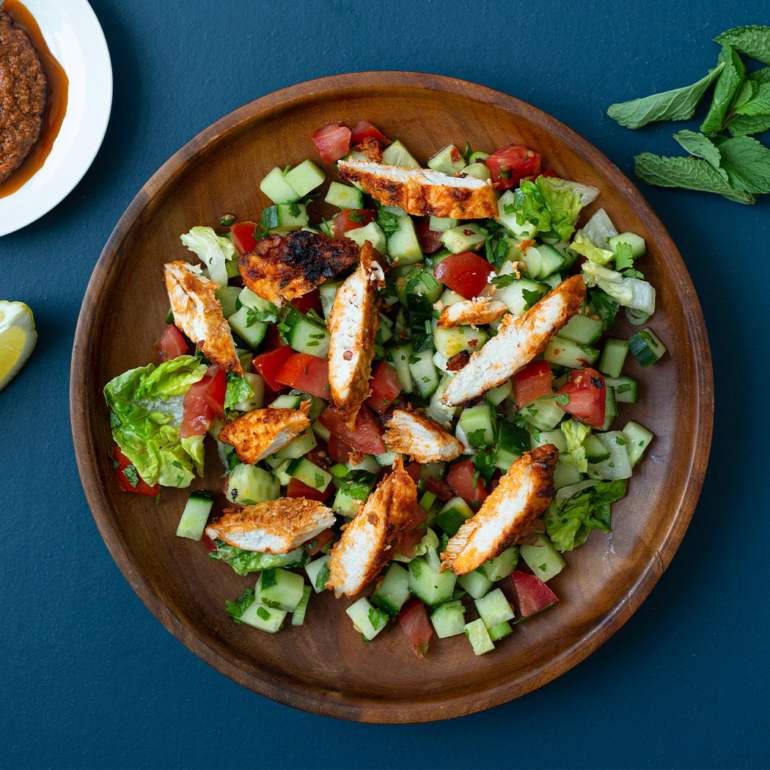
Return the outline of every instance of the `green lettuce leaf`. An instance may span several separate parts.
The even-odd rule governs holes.
[[[607,268],[587,260],[581,267],[582,273],[587,287],[597,287],[614,299],[620,305],[652,315],[655,309],[656,297],[656,290],[649,282],[633,277],[628,277],[616,271]]]
[[[308,559],[308,551],[300,547],[286,554],[268,554],[245,550],[224,543],[220,541],[216,541],[217,548],[209,553],[209,559],[223,561],[230,565],[237,574],[242,575],[265,570],[274,567],[282,567],[291,568],[304,566]]]
[[[228,372],[224,407],[227,409],[233,408],[236,404],[247,401],[254,396],[254,392],[246,378],[233,372]]]
[[[204,458],[203,435],[180,439],[179,432],[183,414],[183,398],[189,387],[205,376],[207,366],[191,356],[181,356],[155,367],[153,364],[128,371],[109,382],[104,389],[105,398],[110,409],[113,438],[147,484],[180,487],[189,486],[195,474],[202,475]]]
[[[556,548],[560,551],[570,551],[584,543],[591,531],[598,529],[604,532],[609,532],[611,527],[611,504],[625,496],[627,489],[628,479],[613,481],[585,481],[560,489],[546,511],[545,524],[547,533]]]
[[[609,261],[613,260],[615,255],[612,251],[603,249],[598,247],[589,239],[585,237],[581,229],[576,233],[570,248],[580,254],[590,261],[600,265],[606,265]]]
[[[568,449],[567,453],[562,453],[558,458],[567,464],[575,467],[582,473],[587,473],[587,462],[586,453],[583,443],[590,431],[589,427],[572,419],[569,419],[562,422],[560,426],[567,442]]]
[[[207,267],[210,279],[221,286],[226,286],[228,282],[227,272],[225,262],[233,259],[237,253],[234,245],[230,239],[219,235],[210,227],[197,226],[192,228],[188,233],[180,236],[181,241],[188,249],[196,254]]]

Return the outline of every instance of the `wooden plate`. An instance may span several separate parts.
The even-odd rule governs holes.
[[[687,528],[701,488],[711,440],[713,405],[711,358],[703,318],[690,278],[668,233],[634,186],[607,158],[571,130],[539,110],[503,93],[452,78],[400,72],[347,74],[308,82],[262,97],[228,115],[198,135],[160,168],[131,203],[106,244],[89,284],[76,333],[71,376],[71,415],[78,466],[90,506],[107,546],[134,590],[162,623],[193,652],[225,675],[266,697],[303,710],[344,719],[373,722],[411,722],[435,720],[475,712],[512,700],[550,681],[589,655],[623,624],[640,605],[671,560]],[[118,491],[108,454],[112,443],[102,388],[114,375],[158,359],[152,343],[163,329],[168,303],[161,277],[163,262],[190,257],[178,237],[196,224],[216,224],[223,212],[254,218],[267,203],[257,184],[272,167],[316,157],[310,134],[318,127],[339,119],[351,125],[361,118],[369,119],[388,135],[401,137],[421,162],[449,142],[489,151],[512,142],[536,149],[559,175],[599,187],[600,199],[590,208],[605,207],[620,231],[631,230],[645,237],[650,251],[639,266],[658,290],[658,307],[652,325],[670,351],[648,371],[630,363],[626,370],[641,382],[641,404],[621,406],[620,424],[634,418],[655,432],[655,440],[631,482],[629,497],[614,505],[612,536],[594,532],[585,545],[567,556],[569,567],[551,582],[561,604],[522,625],[492,653],[476,658],[464,636],[432,641],[428,657],[414,659],[398,627],[365,645],[343,611],[350,600],[335,600],[329,592],[312,597],[306,624],[272,636],[229,621],[223,604],[255,582],[208,558],[203,545],[173,536],[189,490],[164,490],[160,501]],[[216,452],[209,448],[206,480],[198,484],[216,490],[222,483]]]

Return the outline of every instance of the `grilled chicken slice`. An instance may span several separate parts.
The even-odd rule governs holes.
[[[344,527],[342,537],[333,548],[328,564],[330,575],[326,587],[334,590],[337,597],[343,595],[354,596],[376,577],[385,563],[390,560],[404,533],[412,526],[414,510],[417,505],[417,493],[416,484],[405,470],[400,456],[394,464],[394,471],[382,480],[349,524]]]
[[[468,219],[483,218],[498,218],[497,200],[490,182],[469,176],[461,177],[451,177],[430,169],[406,168],[353,159],[348,161],[341,160],[337,163],[341,178],[359,184],[363,190],[384,205],[400,207],[409,214],[419,216],[430,214],[442,218]]]
[[[259,241],[255,249],[241,256],[239,267],[245,285],[260,297],[278,306],[307,294],[325,281],[348,267],[357,259],[359,252],[358,246],[350,239],[333,240],[322,234],[299,230],[286,235],[271,235]]]
[[[463,453],[463,444],[437,423],[415,412],[398,409],[393,412],[383,439],[388,448],[392,451],[409,455],[413,461],[424,463],[454,460]]]
[[[243,374],[241,364],[237,356],[230,327],[223,315],[221,304],[214,294],[220,286],[201,274],[201,268],[182,261],[175,261],[164,265],[164,276],[175,324],[190,340],[200,348],[209,360],[221,366],[227,371]]]
[[[385,287],[384,274],[378,259],[379,254],[367,240],[361,250],[359,267],[349,276],[337,292],[329,319],[330,340],[328,358],[330,391],[333,402],[348,426],[352,428],[361,405],[368,395],[375,336],[379,326],[379,302],[376,291]]]
[[[301,403],[299,409],[271,408],[254,410],[246,413],[224,426],[219,435],[219,441],[234,447],[241,461],[247,464],[254,464],[277,451],[290,442],[310,426],[309,413],[311,402],[308,400]]]
[[[524,367],[545,349],[551,337],[558,332],[579,309],[580,304],[585,296],[585,285],[581,276],[573,276],[557,286],[521,317],[509,315],[503,319],[497,334],[483,348],[472,355],[469,362],[449,383],[442,397],[443,404],[456,406],[480,396],[489,389],[500,385]]]
[[[497,487],[486,499],[477,513],[465,522],[449,541],[445,550],[440,556],[442,561],[441,572],[450,569],[457,575],[464,575],[480,566],[483,562],[498,555],[514,542],[531,521],[542,514],[553,497],[553,470],[559,454],[555,445],[547,444],[524,454],[513,463]]]
[[[479,297],[474,299],[457,302],[442,309],[438,325],[444,327],[453,327],[461,325],[479,325],[488,324],[500,318],[508,309],[504,303],[498,300],[492,300],[485,297]]]
[[[205,532],[213,540],[217,539],[235,547],[246,550],[272,554],[287,554],[334,524],[335,516],[332,511],[321,503],[303,498],[280,498],[276,500],[254,504],[240,509],[226,509],[221,517],[206,528]]]

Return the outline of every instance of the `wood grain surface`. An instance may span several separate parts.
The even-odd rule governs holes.
[[[467,714],[512,700],[552,680],[594,651],[627,620],[646,597],[672,559],[694,511],[707,464],[713,420],[713,387],[709,345],[699,304],[683,262],[664,227],[629,180],[595,148],[552,117],[508,95],[457,79],[407,72],[371,72],[336,76],[304,83],[264,96],[221,119],[184,146],[147,182],[121,218],[96,264],[82,307],[74,345],[71,375],[71,419],[78,466],[91,510],[107,546],[129,583],[157,618],[194,653],[228,677],[266,697],[317,714],[367,722],[421,722]],[[658,291],[658,308],[651,324],[670,352],[647,371],[631,360],[625,371],[640,382],[640,404],[620,404],[620,425],[633,418],[652,430],[656,437],[630,483],[629,496],[613,506],[613,534],[593,533],[585,545],[567,555],[568,567],[549,583],[562,601],[555,608],[520,625],[490,654],[476,658],[464,636],[432,641],[429,654],[421,661],[413,657],[398,627],[365,645],[343,611],[351,602],[326,593],[312,596],[305,625],[272,636],[229,621],[223,606],[255,581],[235,574],[227,565],[208,560],[204,545],[173,536],[189,490],[164,489],[158,506],[153,499],[122,493],[115,484],[109,453],[112,441],[102,389],[110,379],[128,369],[158,360],[153,344],[164,326],[168,303],[161,276],[164,261],[191,258],[178,236],[198,224],[216,225],[224,212],[255,219],[268,202],[257,185],[271,167],[317,157],[310,135],[317,128],[338,119],[352,126],[360,117],[372,121],[388,136],[401,138],[421,162],[449,142],[487,152],[513,142],[542,152],[545,164],[561,176],[598,187],[602,194],[583,216],[605,207],[619,231],[632,230],[645,237],[649,249],[639,266]],[[209,446],[205,479],[195,481],[193,487],[220,488],[221,468],[214,449]],[[629,335],[632,328],[621,325],[618,336]]]

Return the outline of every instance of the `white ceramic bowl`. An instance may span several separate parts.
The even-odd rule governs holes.
[[[37,22],[50,50],[64,69],[69,79],[69,89],[67,110],[58,136],[41,169],[18,190],[10,195],[0,199],[0,236],[11,233],[35,221],[52,209],[71,192],[89,168],[102,142],[108,123],[112,101],[112,71],[109,53],[102,29],[87,0],[22,0]]]

